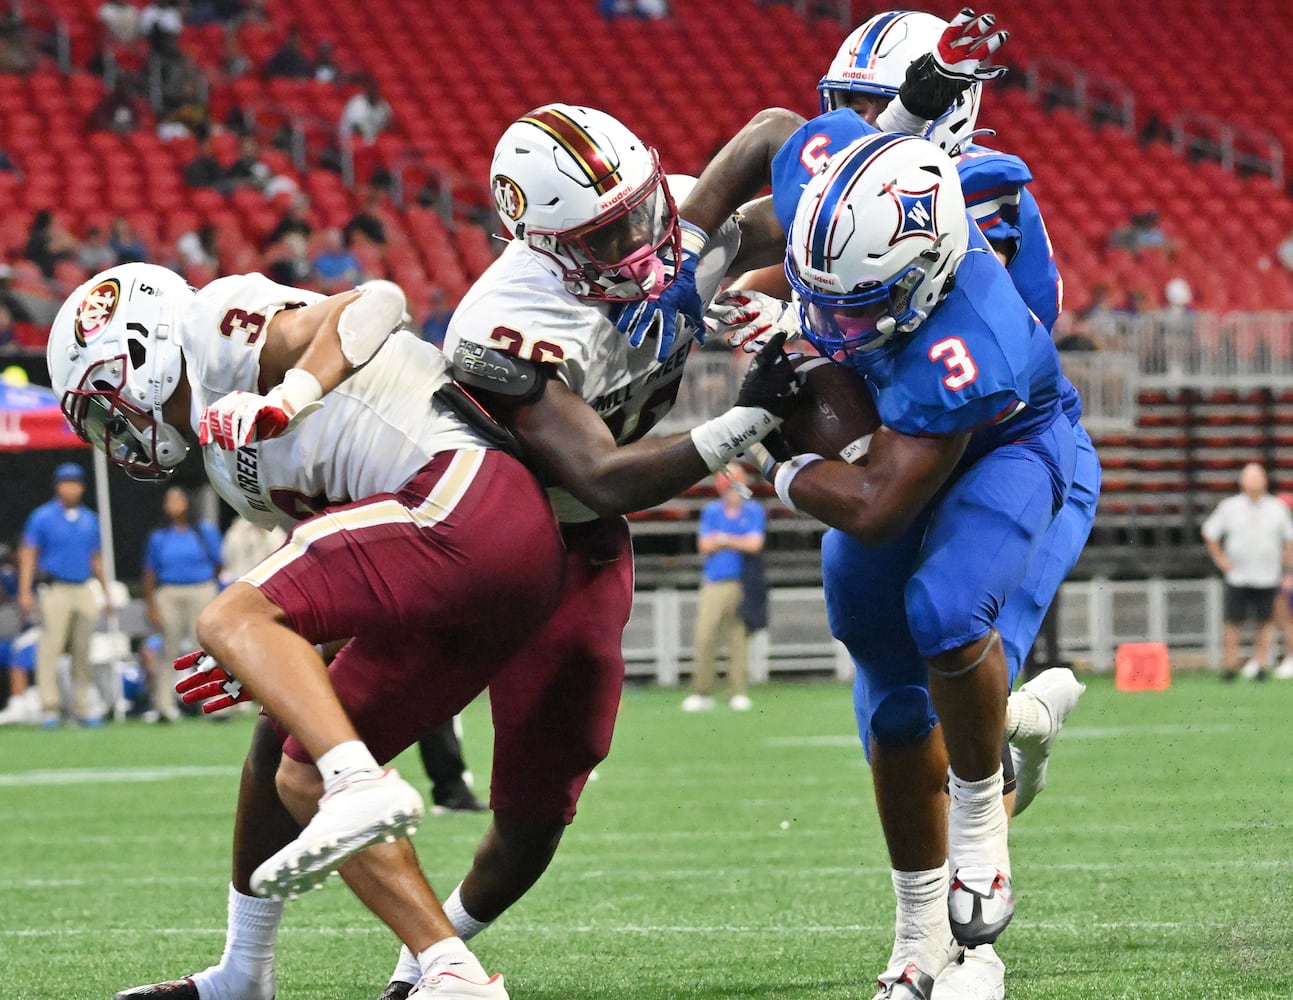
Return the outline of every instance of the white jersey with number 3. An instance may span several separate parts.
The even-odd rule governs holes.
[[[609,317],[611,306],[577,300],[534,251],[514,240],[471,288],[454,313],[445,340],[445,353],[451,357],[462,341],[556,367],[556,376],[600,415],[620,445],[646,434],[668,413],[676,398],[693,337],[690,332],[680,333],[664,361],[657,361],[654,341],[633,349]],[[708,244],[697,271],[697,286],[703,303],[709,304],[739,247],[739,229],[730,219]],[[560,487],[548,490],[560,522],[593,520],[597,515]],[[694,181],[670,177],[675,197],[681,199]]]
[[[432,402],[432,393],[448,379],[448,362],[438,350],[405,330],[393,334],[368,364],[323,397],[323,408],[305,418],[289,434],[231,451],[210,443],[203,451],[211,486],[241,515],[262,527],[289,526],[326,506],[397,490],[439,451],[486,447],[483,441],[452,413]],[[195,431],[204,408],[232,391],[262,392],[269,388],[258,385],[259,360],[269,322],[278,311],[321,301],[320,294],[280,285],[257,273],[219,278],[200,290],[182,318],[180,337],[192,399],[190,418]]]

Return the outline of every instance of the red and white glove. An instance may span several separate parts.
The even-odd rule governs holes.
[[[897,97],[877,118],[876,125],[883,130],[918,135],[926,122],[938,118],[954,105],[960,96],[973,84],[994,79],[1005,73],[1007,67],[986,65],[1009,37],[1008,32],[995,30],[995,15],[976,15],[972,9],[964,8],[943,32],[933,52],[920,56],[909,65]]]
[[[239,391],[232,392],[208,406],[201,415],[198,428],[199,444],[204,447],[213,442],[223,449],[234,450],[254,441],[271,439],[285,434],[305,417],[321,407],[322,389],[317,379],[309,372],[299,369],[289,369],[282,382],[264,395]]]
[[[757,353],[775,334],[784,333],[787,341],[795,339],[801,334],[798,312],[791,303],[757,291],[743,289],[723,292],[714,299],[705,315],[705,322],[710,336],[721,337],[728,346],[741,348],[747,353]]]
[[[222,668],[213,657],[201,649],[174,660],[174,670],[179,671],[195,670],[195,672],[177,681],[174,688],[185,704],[201,704],[204,714],[211,714],[244,702],[252,700],[252,696],[239,681]]]

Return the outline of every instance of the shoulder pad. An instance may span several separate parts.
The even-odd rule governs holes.
[[[451,361],[454,377],[465,386],[505,397],[517,402],[528,402],[542,392],[545,380],[544,375],[538,363],[477,344],[460,340],[455,347]]]
[[[1003,188],[1020,189],[1033,179],[1030,169],[1020,157],[972,144],[959,158],[956,165],[967,202],[974,200],[975,196]]]

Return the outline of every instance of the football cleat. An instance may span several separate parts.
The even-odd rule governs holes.
[[[953,935],[960,944],[971,947],[993,943],[1009,924],[1014,914],[1015,900],[1010,877],[995,868],[982,866],[961,866],[953,873],[949,893],[949,916]]]
[[[163,1000],[199,1000],[198,989],[191,978],[186,977],[181,979],[142,986],[118,992],[114,996],[114,1000],[147,1000],[147,998],[163,998]]]
[[[1281,680],[1286,680],[1293,679],[1293,655],[1285,655],[1273,672],[1272,676],[1276,679]]]
[[[872,1000],[931,1000],[935,982],[934,977],[918,968],[915,963],[910,961],[900,965],[891,965],[877,980],[878,990]]]
[[[1013,810],[1014,817],[1020,815],[1045,786],[1049,758],[1055,739],[1066,718],[1075,707],[1085,687],[1067,667],[1056,667],[1041,672],[1010,696],[1010,716],[1017,721],[1015,733],[1010,737],[1010,750],[1016,776],[1016,795]]]
[[[452,972],[440,968],[422,977],[407,996],[409,1000],[509,1000],[509,995],[505,989],[502,975],[497,973],[484,982],[471,980]]]
[[[687,696],[680,705],[682,711],[690,713],[713,710],[715,703],[713,697],[709,695],[693,694]]]
[[[415,984],[406,983],[401,981],[391,981],[377,1000],[406,1000],[414,988]]]
[[[389,842],[415,834],[423,814],[423,803],[419,793],[390,768],[374,776],[359,776],[343,782],[322,797],[316,813],[297,838],[260,865],[252,874],[250,884],[254,894],[274,899],[291,898],[320,886],[352,855],[379,842]]]
[[[1006,993],[1004,980],[1005,965],[990,944],[964,949],[955,961],[947,966],[936,979],[931,1000],[1004,1000]]]

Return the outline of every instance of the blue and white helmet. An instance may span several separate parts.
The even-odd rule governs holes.
[[[845,106],[840,94],[857,93],[891,99],[897,96],[911,62],[934,50],[949,22],[932,14],[914,11],[891,11],[874,16],[852,32],[840,46],[818,88],[823,113]],[[982,84],[976,81],[958,98],[956,103],[928,126],[923,135],[950,155],[956,155],[974,131],[981,100]]]
[[[854,352],[868,352],[884,345],[898,332],[914,332],[952,287],[952,279],[969,246],[969,224],[961,187],[953,160],[931,143],[918,137],[882,133],[863,138],[840,150],[803,190],[789,234],[785,272],[800,301],[801,323],[806,336],[822,354],[841,361]]]

